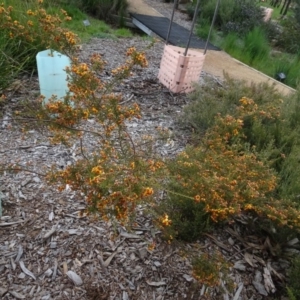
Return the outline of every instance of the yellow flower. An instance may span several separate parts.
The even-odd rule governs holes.
[[[253,205],[251,204],[246,204],[245,206],[245,210],[252,210],[253,209]]]
[[[34,13],[30,8],[27,12],[27,15],[31,16],[35,14]]]
[[[149,196],[153,194],[153,189],[149,187],[145,188],[145,189],[142,196],[145,197]]]
[[[201,199],[199,195],[196,195],[194,198],[194,199],[196,202],[200,202]]]
[[[97,175],[103,174],[104,173],[103,169],[102,169],[98,166],[95,167],[91,169],[93,170],[91,172]]]
[[[237,133],[239,133],[237,129],[235,129],[233,131],[233,135],[235,136],[239,134]]]
[[[161,221],[164,226],[170,226],[172,222],[169,218],[170,217],[166,214],[164,214],[164,216]]]

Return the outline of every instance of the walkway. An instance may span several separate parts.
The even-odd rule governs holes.
[[[224,78],[224,72],[229,74],[230,77],[235,79],[247,81],[249,84],[252,82],[257,84],[262,82],[266,82],[271,85],[275,84],[274,85],[277,90],[283,94],[287,95],[294,92],[295,90],[258,71],[252,68],[233,58],[229,55],[223,51],[218,51],[210,50],[206,52],[205,62],[203,67],[203,71],[220,78]],[[148,5],[142,0],[127,0],[129,4],[128,10],[130,13],[137,14],[152,16],[157,17],[163,17],[160,13]],[[199,49],[196,51],[204,51]]]

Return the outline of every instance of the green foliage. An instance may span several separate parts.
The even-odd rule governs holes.
[[[299,92],[281,102],[280,96],[274,89],[265,84],[248,86],[241,83],[236,82],[228,78],[222,87],[212,82],[209,82],[201,87],[199,87],[191,97],[192,101],[185,109],[182,117],[179,122],[185,126],[192,127],[196,137],[204,134],[206,130],[215,124],[215,119],[218,114],[225,116],[229,114],[239,118],[239,113],[236,109],[239,100],[243,95],[247,95],[255,101],[259,107],[258,115],[255,119],[244,115],[242,119],[244,123],[243,131],[246,138],[244,142],[251,147],[255,146],[259,156],[260,157],[268,160],[279,175],[279,183],[277,189],[278,197],[287,198],[300,202],[297,197],[300,193],[300,184],[298,179],[300,176],[300,168],[296,167],[299,163],[300,139],[300,99]]]
[[[20,50],[17,44],[4,36],[0,34],[0,90],[6,88],[24,69],[25,64],[26,66],[27,60],[23,59],[27,53],[27,49]]]
[[[249,0],[232,0],[228,1],[221,1],[217,16],[216,18],[215,25],[218,29],[222,29],[226,33],[235,32],[241,36],[247,33],[253,29],[253,28],[262,24],[263,13],[259,6],[256,2]],[[201,1],[201,19],[208,20],[212,20],[217,0],[211,1]]]
[[[72,42],[72,38],[68,42],[68,37],[64,34],[71,32],[69,36],[75,37],[73,32],[77,33],[84,42],[92,37],[103,37],[107,38],[124,37],[132,37],[131,31],[127,29],[113,29],[103,21],[97,20],[88,16],[79,9],[79,1],[49,0],[45,0],[44,3],[38,6],[36,1],[21,1],[11,0],[4,3],[4,8],[12,5],[12,11],[3,11],[0,17],[0,67],[1,65],[0,73],[1,77],[0,82],[0,89],[7,87],[13,79],[17,77],[20,73],[28,72],[30,73],[36,70],[36,54],[40,51],[44,50],[49,47],[64,53],[65,49],[60,48],[65,41],[67,43]],[[90,25],[84,27],[83,20],[89,19]],[[29,11],[38,13],[34,15],[26,13]],[[49,15],[49,25],[45,17]],[[7,16],[11,18],[11,21],[6,20]],[[62,8],[66,13],[60,12]],[[39,10],[44,8],[45,11]]]
[[[194,132],[201,135],[210,127],[214,124],[216,115],[219,113],[223,116],[230,114],[234,114],[236,108],[239,104],[239,100],[246,95],[260,105],[267,103],[272,99],[278,99],[281,97],[277,91],[272,87],[264,83],[257,85],[252,84],[250,86],[245,83],[231,79],[228,75],[225,74],[225,79],[221,85],[218,85],[214,80],[207,78],[205,80],[205,84],[196,87],[195,91],[190,94],[191,103],[184,108],[184,113],[180,119],[179,122],[184,126],[192,127]]]
[[[244,41],[244,52],[247,52],[249,56],[249,62],[250,66],[252,64],[254,60],[261,61],[263,61],[269,58],[270,48],[264,32],[261,28],[257,27],[256,27],[246,35]]]
[[[264,31],[260,27],[256,27],[249,32],[241,39],[236,32],[231,32],[225,36],[221,45],[224,50],[233,56],[239,59],[245,63],[249,65],[256,66],[262,66],[262,62],[264,62],[270,59],[270,47]]]
[[[286,76],[284,83],[288,85],[293,87],[297,87],[300,77],[300,62],[298,58],[294,56],[294,57],[290,55],[283,55],[279,58],[274,60],[274,70],[272,76],[275,77],[277,73],[283,72]]]
[[[206,132],[204,136],[196,147],[188,147],[173,160],[168,163],[170,178],[166,188],[169,198],[166,202],[165,212],[172,221],[171,228],[177,233],[177,237],[185,239],[191,239],[199,236],[204,225],[210,222],[217,222],[228,221],[233,216],[247,210],[255,211],[258,215],[267,216],[272,220],[276,220],[281,224],[290,223],[298,227],[297,211],[293,210],[291,201],[285,205],[279,201],[271,200],[277,185],[277,179],[274,172],[269,167],[270,163],[268,158],[262,156],[250,142],[245,135],[252,123],[261,122],[271,122],[278,112],[276,108],[269,107],[268,114],[261,110],[253,100],[246,98],[241,98],[239,106],[235,109],[236,118],[228,115],[222,117],[219,113],[214,119],[214,123]],[[197,225],[200,220],[201,226]]]
[[[300,1],[298,0],[296,0],[295,3],[295,18],[298,24],[300,25]]]
[[[249,0],[239,0],[235,2],[234,7],[231,14],[230,18],[227,22],[222,24],[223,26],[222,28],[224,32],[232,32],[232,31],[237,33],[241,36],[247,33],[252,30],[256,27],[262,25],[263,19],[263,13],[262,11],[256,2]]]
[[[114,30],[114,35],[118,37],[129,38],[127,37],[132,37],[132,33],[129,29],[125,28],[121,28]]]
[[[223,50],[235,57],[239,57],[241,52],[241,45],[242,41],[235,32],[231,32],[224,37],[221,43],[221,46]]]
[[[235,215],[246,211],[250,211],[281,226],[286,225],[299,228],[299,201],[297,197],[300,193],[299,185],[300,169],[296,167],[300,144],[300,123],[299,94],[282,101],[279,94],[273,88],[265,84],[248,86],[228,78],[222,87],[212,82],[199,87],[192,96],[193,101],[186,107],[181,123],[188,126],[192,125],[194,134],[194,146],[189,146],[174,159],[168,161],[167,166],[169,174],[165,189],[168,194],[160,209],[167,215],[165,230],[166,235],[189,241],[199,238],[202,232],[208,229],[212,224],[230,220]],[[255,100],[243,97],[247,94]]]
[[[46,10],[39,4],[33,1],[24,2],[12,2],[17,4],[16,7],[5,5],[1,6],[0,17],[0,38],[1,44],[0,49],[1,79],[0,88],[4,88],[17,76],[22,72],[27,72],[32,73],[36,68],[36,54],[40,51],[44,50],[48,48],[62,52],[66,54],[73,54],[76,50],[77,36],[73,33],[61,27],[62,22],[67,22],[69,18],[66,13],[60,11],[56,14],[48,14]]]
[[[170,162],[168,167],[171,171],[171,176],[174,176],[168,184],[169,194],[165,200],[159,205],[158,212],[160,214],[166,213],[171,219],[171,225],[164,227],[164,236],[168,239],[172,240],[174,238],[189,242],[194,241],[200,237],[205,231],[208,231],[211,226],[211,222],[208,213],[204,211],[205,205],[202,203],[197,203],[192,196],[187,190],[183,190],[180,184],[177,183],[174,175],[176,171],[175,166],[176,162]]]
[[[300,283],[299,279],[300,275],[300,257],[297,257],[292,260],[292,265],[289,271],[289,276],[287,292],[288,292],[289,300],[300,299]]]
[[[294,16],[290,16],[290,17],[283,21],[283,27],[282,32],[278,35],[276,45],[278,47],[289,53],[291,53],[296,54],[300,52],[300,23],[297,22],[295,17]]]
[[[220,1],[220,3],[218,11],[215,22],[215,27],[220,28],[229,21],[230,21],[232,13],[233,13],[235,2],[235,0],[230,0],[226,1]],[[217,2],[217,0],[212,0],[214,1],[201,1],[200,4],[201,8],[200,10],[201,16],[200,21],[202,25],[202,20],[207,20],[210,22],[212,21],[215,9]]]
[[[196,6],[195,5],[194,3],[188,3],[186,6],[187,13],[190,19],[191,20],[192,20],[194,15]]]
[[[260,27],[256,27],[246,35],[243,38],[238,36],[238,34],[234,32],[227,34],[220,43],[220,47],[237,59],[249,65],[271,77],[276,78],[276,74],[283,72],[286,76],[284,83],[295,88],[297,87],[300,75],[300,64],[299,55],[289,55],[281,53],[275,54],[277,55],[272,54],[267,37],[268,32]]]
[[[220,279],[226,282],[227,288],[232,292],[234,288],[234,283],[232,279],[228,276],[230,265],[224,258],[221,253],[215,253],[209,254],[205,253],[200,256],[194,258],[192,262],[193,270],[193,276],[201,283],[207,286],[211,287],[215,287],[220,285]]]
[[[75,5],[87,13],[95,17],[105,21],[112,21],[111,15],[118,15],[122,17],[124,16],[125,12],[126,9],[128,5],[127,0],[79,0],[77,1],[73,1]]]
[[[208,20],[202,20],[200,24],[196,27],[196,31],[197,35],[201,37],[201,38],[205,40],[209,37],[208,36],[211,26],[211,22]],[[211,32],[210,41],[214,43],[217,37],[217,33],[215,29],[213,28]]]
[[[290,288],[288,287],[287,286],[287,291],[288,299],[291,300],[297,300],[297,299]]]

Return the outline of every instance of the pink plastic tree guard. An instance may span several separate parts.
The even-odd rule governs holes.
[[[193,50],[188,50],[187,54],[188,55],[184,56],[185,49],[183,48],[170,45],[165,45],[158,76],[159,81],[171,91],[175,93],[183,93],[181,92],[189,93],[194,89],[193,82],[198,82],[200,77],[202,68],[204,63],[205,56],[203,53]]]

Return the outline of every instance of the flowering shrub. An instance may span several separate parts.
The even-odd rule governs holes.
[[[64,142],[68,146],[71,141],[75,142],[79,139],[81,143],[82,159],[60,171],[54,169],[48,177],[51,183],[60,183],[59,189],[64,189],[67,185],[72,189],[82,192],[85,196],[88,208],[86,213],[99,212],[103,218],[111,218],[115,217],[119,220],[126,221],[132,215],[137,204],[153,195],[153,189],[155,174],[162,169],[163,163],[157,160],[153,160],[149,154],[145,155],[143,148],[138,146],[137,141],[133,141],[126,129],[126,123],[135,118],[140,118],[140,111],[138,105],[134,104],[130,106],[122,105],[122,95],[111,91],[112,87],[131,74],[134,67],[147,67],[147,61],[143,53],[138,52],[133,47],[128,49],[126,54],[128,58],[124,65],[112,71],[114,77],[111,81],[103,82],[99,78],[105,63],[99,54],[92,55],[89,64],[81,63],[77,58],[73,58],[71,67],[67,69],[70,93],[63,99],[51,99],[41,107],[37,115],[41,124],[47,124],[47,128],[53,132],[52,143]],[[95,152],[89,155],[85,153],[83,143],[85,136],[93,139],[95,146]],[[92,129],[87,128],[86,120],[93,119],[95,123]]]
[[[218,115],[215,120],[215,124],[207,132],[199,146],[195,147],[189,147],[168,164],[171,178],[167,188],[169,200],[166,206],[166,212],[172,222],[171,226],[179,238],[192,239],[198,237],[207,222],[217,223],[230,220],[235,215],[247,211],[251,211],[277,222],[282,225],[286,225],[299,227],[300,223],[297,205],[291,201],[274,199],[278,179],[275,172],[270,168],[268,163],[262,159],[254,149],[245,142],[246,137],[243,130],[246,122],[250,122],[262,114],[265,119],[271,121],[278,113],[278,109],[270,107],[268,111],[260,110],[253,100],[243,97],[238,108],[239,118],[228,115],[224,117]]]
[[[48,48],[62,52],[70,56],[71,66],[67,68],[69,93],[62,99],[58,99],[54,96],[45,103],[41,95],[37,104],[30,101],[25,109],[15,114],[19,116],[30,117],[31,125],[35,122],[42,128],[44,127],[52,133],[51,138],[52,143],[63,143],[67,146],[77,142],[81,150],[81,158],[60,172],[54,167],[47,177],[51,183],[58,184],[60,191],[67,186],[76,191],[82,192],[87,202],[87,213],[98,211],[103,217],[116,218],[123,221],[127,220],[134,210],[137,203],[152,196],[155,174],[162,169],[162,162],[151,159],[150,153],[145,157],[143,147],[139,147],[127,131],[126,123],[135,118],[140,118],[140,111],[137,103],[130,106],[122,105],[122,95],[113,92],[113,88],[125,78],[131,75],[133,68],[148,66],[144,53],[136,51],[133,47],[129,48],[126,54],[128,58],[124,64],[112,71],[113,79],[105,82],[99,79],[105,63],[99,54],[92,54],[89,64],[81,62],[76,55],[78,39],[76,35],[60,26],[64,20],[69,22],[70,18],[63,9],[60,15],[49,15],[42,6],[42,0],[38,0],[37,9],[31,9],[15,18],[14,9],[3,5],[0,8],[0,28],[8,40],[26,50],[26,67],[30,67],[32,62],[35,66],[35,56],[38,51]],[[95,147],[93,153],[87,153],[84,148],[85,138],[93,139]],[[92,128],[88,127],[86,120],[93,119],[94,123]]]
[[[3,77],[7,77],[9,73],[12,78],[24,70],[32,72],[33,69],[36,69],[36,62],[35,57],[38,52],[47,49],[53,49],[64,53],[68,55],[73,55],[76,51],[79,40],[76,35],[68,30],[61,27],[62,22],[72,20],[63,9],[59,15],[48,14],[42,6],[42,0],[38,0],[35,9],[29,9],[25,12],[16,10],[11,6],[7,6],[1,3],[0,10],[0,35],[2,55],[1,56],[1,62],[3,73]],[[10,80],[5,80],[0,87],[5,86]],[[7,72],[5,66],[8,66],[10,72]]]

